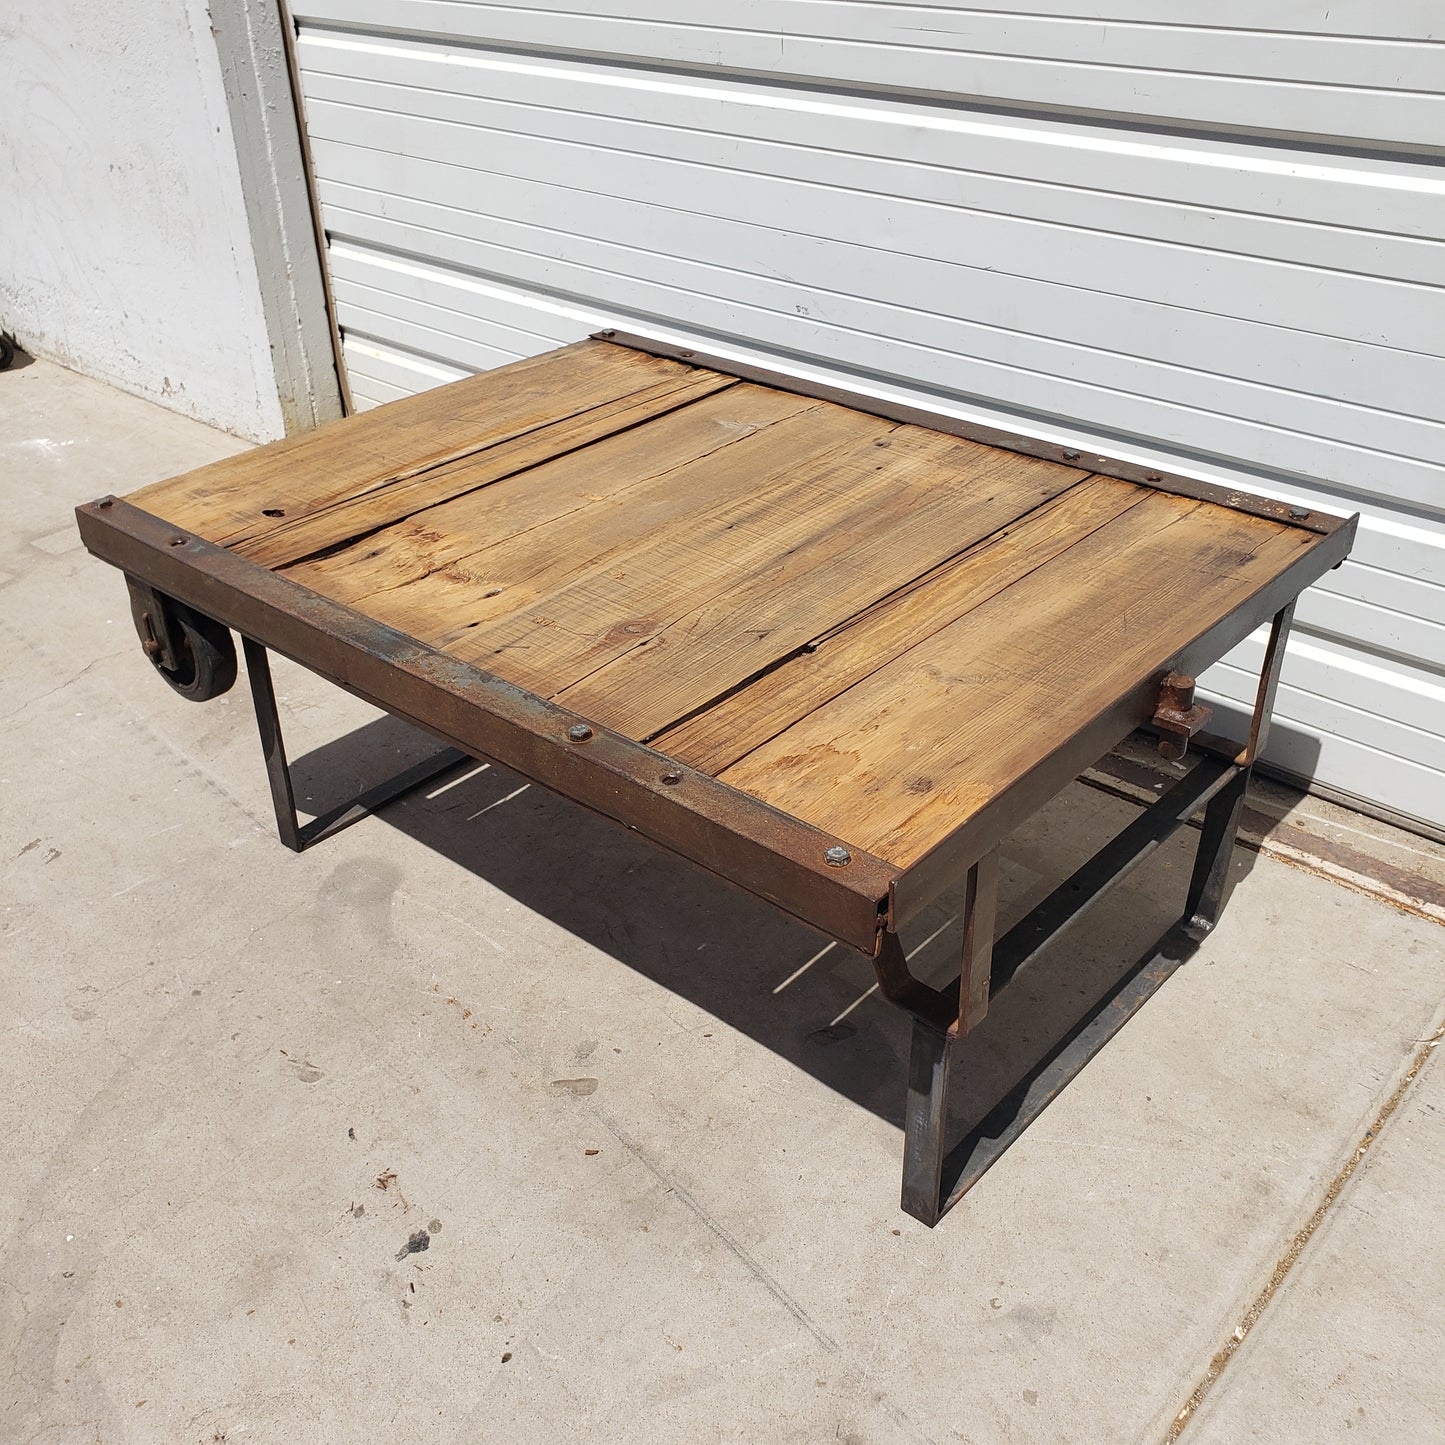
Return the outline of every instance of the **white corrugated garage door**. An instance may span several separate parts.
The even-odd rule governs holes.
[[[616,325],[1108,453],[1363,516],[1355,557],[1305,598],[1286,665],[1270,759],[1279,767],[1438,830],[1445,820],[1445,178],[1429,158],[1445,141],[1445,12],[1429,0],[1348,0],[1324,8],[1285,0],[1220,0],[1194,25],[1176,0],[1052,0],[1046,16],[1015,0],[978,5],[855,0],[306,0],[297,7],[305,109],[347,367],[357,405],[367,406]],[[1245,707],[1263,648],[1252,638],[1205,679],[1215,701]]]

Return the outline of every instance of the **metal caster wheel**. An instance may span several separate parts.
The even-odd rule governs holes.
[[[237,660],[234,642],[228,629],[213,619],[133,579],[127,578],[131,601],[131,611],[143,650],[158,672],[177,693],[191,701],[203,702],[224,694],[237,680]]]

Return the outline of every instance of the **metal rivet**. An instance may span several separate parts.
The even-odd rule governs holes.
[[[1311,514],[1309,510],[1297,508],[1291,508],[1288,515],[1292,520],[1301,521],[1307,519]]]
[[[848,865],[851,861],[851,853],[847,848],[840,845],[833,845],[825,849],[823,856],[825,861],[829,866],[840,867]]]
[[[1062,454],[1064,460],[1069,461],[1077,461],[1082,453],[1076,450],[1065,450]]]
[[[584,742],[593,737],[593,729],[585,723],[579,723],[569,726],[567,734],[570,741],[577,742]]]
[[[670,771],[661,775],[661,782],[667,785],[675,785],[681,782],[682,778],[681,773],[674,771]]]
[[[1162,481],[1162,473],[1152,472],[1146,474],[1145,480],[1150,483],[1154,483]]]
[[[185,537],[178,537],[170,539],[169,545],[173,547],[177,547],[185,545],[187,540]]]

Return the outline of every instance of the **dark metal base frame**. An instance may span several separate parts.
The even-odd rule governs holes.
[[[958,981],[948,989],[936,989],[911,976],[897,933],[885,931],[875,963],[882,994],[914,1016],[905,1121],[902,1209],[931,1227],[956,1203],[1192,952],[1218,920],[1251,767],[1264,743],[1292,612],[1293,603],[1275,615],[1248,744],[1236,757],[1203,751],[1190,771],[996,943],[994,937],[998,848],[993,849],[969,869],[965,897],[963,963]],[[951,1076],[958,1072],[970,1033],[985,1016],[990,1002],[1056,938],[1202,808],[1206,810],[1183,917],[1086,1014],[1082,1020],[951,1149],[947,1145]],[[298,853],[470,757],[456,748],[446,749],[304,825],[297,814],[266,647],[243,637],[244,653],[281,842]]]
[[[1235,756],[1203,753],[1187,774],[995,944],[992,925],[997,867],[996,850],[972,866],[966,898],[963,964],[957,984],[939,991],[911,977],[897,934],[887,933],[875,963],[882,993],[914,1016],[906,1102],[902,1209],[931,1227],[938,1222],[1183,962],[1215,926],[1225,901],[1228,872],[1252,766],[1264,745],[1293,607],[1291,603],[1275,616],[1261,677],[1248,744]],[[1203,807],[1204,817],[1183,915],[1022,1079],[951,1149],[947,1144],[951,1078],[967,1059],[967,1035],[985,1016],[989,1002],[1057,937]]]
[[[469,758],[467,754],[451,747],[441,751],[359,795],[352,801],[302,824],[297,812],[289,764],[287,760],[266,647],[243,637],[244,654],[270,786],[280,840],[288,848],[298,853],[369,815],[383,806]]]

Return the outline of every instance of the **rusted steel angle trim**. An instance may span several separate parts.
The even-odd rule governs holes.
[[[630,333],[609,330],[592,333],[592,338],[731,375],[781,390],[828,401],[891,420],[921,426],[969,440],[1072,466],[1092,473],[1149,486],[1157,490],[1201,500],[1322,535],[1331,535],[1351,519],[1324,511],[1301,508],[1270,498],[1093,453],[1083,449],[1052,443],[824,383]]]
[[[1323,537],[1237,609],[1183,647],[1070,737],[1063,738],[1055,751],[970,817],[926,854],[901,871],[892,888],[888,927],[898,930],[947,887],[955,883],[974,862],[1153,714],[1162,676],[1171,670],[1197,675],[1275,615],[1346,556],[1354,540],[1356,516],[1333,533]]]
[[[104,498],[76,509],[80,533],[90,552],[390,712],[403,716],[470,754],[491,758],[614,820],[839,940],[872,955],[875,950],[896,867],[726,784],[354,611],[117,498]],[[840,868],[824,862],[825,849],[845,845],[852,860]],[[592,730],[584,742],[569,741],[568,729],[582,723]]]

